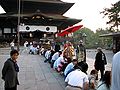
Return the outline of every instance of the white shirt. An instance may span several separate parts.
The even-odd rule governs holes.
[[[61,61],[62,59],[63,61],[63,56],[60,56],[54,63],[53,67],[54,69],[57,68]]]
[[[24,47],[27,47],[28,42],[27,41],[24,43]]]
[[[83,88],[83,84],[86,82],[89,82],[88,77],[87,75],[80,70],[78,69],[76,69],[76,70],[69,73],[66,78],[65,81],[66,82],[70,85],[75,86],[79,86]]]
[[[66,77],[66,73],[67,74],[69,70],[73,69],[74,65],[72,61],[71,63],[69,63],[65,69],[64,74]]]
[[[52,56],[52,60],[57,60],[59,57],[59,52],[57,52]]]
[[[47,59],[48,59],[50,55],[50,50],[48,50],[47,52],[46,50],[45,57]]]
[[[33,45],[30,45],[30,50],[34,49],[33,48]]]

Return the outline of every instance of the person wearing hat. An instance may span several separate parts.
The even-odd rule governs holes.
[[[79,44],[77,47],[76,54],[78,59],[78,63],[79,62],[83,61],[86,62],[86,49],[84,45],[83,46],[83,41],[81,40],[80,39]]]
[[[104,73],[106,63],[107,65],[106,57],[101,48],[99,46],[97,49],[97,53],[95,57],[95,61],[94,65],[96,70],[99,71],[99,69],[101,74],[101,78],[102,80]],[[97,77],[97,79],[98,79],[98,78]]]
[[[86,72],[88,68],[88,64],[85,62],[80,62],[82,63],[78,63],[78,64],[75,69],[75,70],[69,73],[65,79],[65,81],[67,84],[66,88],[64,89],[67,90],[88,90],[89,84],[88,76],[87,76]]]

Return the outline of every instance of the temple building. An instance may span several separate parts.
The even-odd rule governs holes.
[[[2,14],[0,14],[0,41],[2,42],[4,41],[9,43],[10,42],[14,39],[17,41],[18,26],[19,26],[20,40],[21,43],[25,41],[26,40],[39,40],[44,37],[48,37],[52,35],[54,35],[54,37],[57,32],[60,32],[69,26],[71,26],[80,22],[81,22],[81,19],[76,19],[63,16],[74,4],[75,3],[62,2],[64,1],[58,0],[0,0],[0,4],[6,13]],[[18,22],[18,17],[20,17],[20,22]]]

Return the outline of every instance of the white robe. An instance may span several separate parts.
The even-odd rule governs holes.
[[[113,56],[112,67],[112,83],[111,90],[120,90],[120,51],[118,52]]]

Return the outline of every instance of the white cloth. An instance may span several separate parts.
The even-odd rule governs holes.
[[[74,65],[72,61],[71,63],[69,63],[65,69],[64,74],[66,77],[66,73],[67,74],[69,70],[73,69]]]
[[[113,56],[112,65],[112,79],[111,90],[120,90],[120,51],[118,52]]]
[[[27,47],[28,42],[26,41],[25,40],[24,47]]]
[[[58,68],[59,63],[60,65],[61,60],[63,60],[63,56],[60,56],[54,63],[53,68],[55,68],[53,69]]]
[[[15,44],[14,43],[14,42],[11,42],[10,44],[13,48]]]
[[[30,48],[31,51],[33,49],[33,45],[30,45],[29,49]]]
[[[83,88],[83,84],[86,82],[89,82],[88,77],[86,74],[81,71],[82,70],[77,69],[77,70],[70,72],[67,76],[65,80],[65,82],[66,82],[70,85],[75,86],[79,86]]]
[[[40,50],[41,54],[43,54],[45,49],[42,47]]]
[[[57,52],[55,53],[54,54],[52,57],[52,60],[57,60],[59,57],[59,52]]]
[[[47,52],[46,50],[45,57],[47,59],[49,59],[50,54],[50,50],[48,50]]]
[[[33,47],[33,44],[32,46],[31,44],[30,49],[33,54],[36,54],[38,51],[37,47]]]

